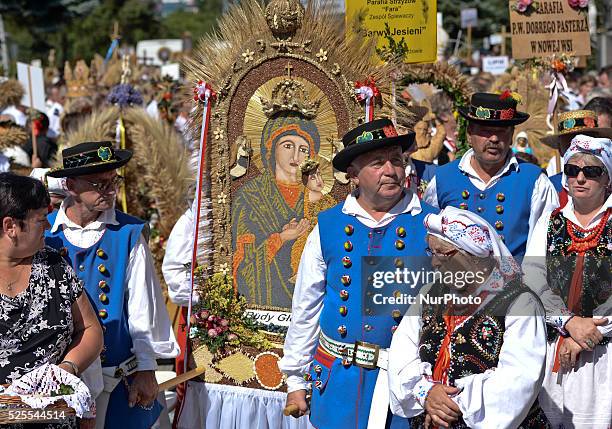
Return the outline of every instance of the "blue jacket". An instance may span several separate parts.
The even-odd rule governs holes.
[[[132,356],[132,342],[128,326],[127,292],[126,288],[127,282],[126,275],[130,253],[138,241],[144,226],[144,221],[115,210],[118,225],[106,224],[106,230],[99,241],[89,248],[81,248],[73,245],[66,239],[62,227],[54,232],[47,231],[46,243],[60,252],[70,264],[77,275],[83,282],[93,307],[97,313],[104,332],[104,347],[101,357],[103,367],[116,366]],[[145,410],[137,406],[128,408],[128,393],[124,383],[120,382],[111,394],[104,427],[111,429],[122,427],[138,429],[149,429],[161,413],[161,406],[156,401],[152,410]],[[49,215],[48,220],[53,225],[59,212],[55,211]]]
[[[517,262],[521,263],[525,253],[529,230],[529,221],[531,209],[531,198],[536,181],[542,172],[538,166],[525,162],[519,161],[519,167],[513,166],[490,188],[481,191],[473,185],[468,176],[458,168],[460,160],[456,160],[437,169],[436,182],[436,190],[438,202],[440,209],[450,206],[461,208],[478,214],[490,223],[500,235]]]
[[[334,340],[346,343],[361,341],[379,345],[386,348],[390,346],[392,335],[401,318],[385,307],[375,308],[369,295],[371,280],[362,278],[367,268],[364,261],[368,262],[371,256],[388,257],[392,259],[399,257],[415,257],[426,258],[425,230],[423,222],[425,216],[438,210],[421,202],[422,212],[414,216],[408,213],[398,215],[389,225],[379,228],[368,228],[352,216],[342,213],[342,203],[318,215],[322,254],[327,266],[326,289],[320,321],[321,332]],[[313,381],[313,390],[310,419],[313,425],[319,429],[354,428],[366,428],[378,369],[367,369],[352,365],[344,365],[341,359],[332,357],[318,346],[310,374]],[[407,420],[396,416],[389,416],[388,421],[391,428],[409,428]]]

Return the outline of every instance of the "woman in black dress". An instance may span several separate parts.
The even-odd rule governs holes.
[[[52,363],[77,376],[90,365],[101,352],[103,344],[102,330],[81,284],[71,268],[56,251],[44,246],[44,232],[49,226],[46,217],[50,200],[47,192],[41,182],[31,178],[2,172],[0,179],[0,383],[8,384],[45,363]],[[27,428],[76,428],[76,419],[68,419],[59,423],[28,425]],[[1,427],[22,427],[16,424]]]

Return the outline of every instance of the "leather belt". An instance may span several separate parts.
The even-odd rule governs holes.
[[[356,366],[370,369],[379,368],[387,369],[388,363],[388,349],[383,348],[378,345],[361,341],[357,341],[354,343],[346,343],[335,340],[320,332],[319,345],[324,351],[330,355],[343,360],[344,365],[352,364]]]
[[[135,372],[138,366],[138,362],[135,356],[132,356],[126,360],[116,367],[116,369],[114,373],[114,377],[117,378],[127,377],[128,376]]]

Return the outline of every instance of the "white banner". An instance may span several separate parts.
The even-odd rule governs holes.
[[[18,62],[17,67],[18,79],[24,89],[24,95],[21,101],[21,104],[28,107],[33,108],[41,112],[46,113],[45,96],[44,82],[43,75],[43,71],[41,67],[37,67],[27,64]]]
[[[478,23],[478,10],[475,8],[468,8],[466,9],[462,9],[460,13],[461,19],[461,28],[477,27]]]
[[[508,69],[509,65],[509,56],[487,56],[482,58],[482,66],[483,72],[487,72],[495,75],[499,75],[504,73]]]

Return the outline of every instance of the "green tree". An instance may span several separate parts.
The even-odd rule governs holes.
[[[29,0],[1,0],[0,5],[0,12],[5,20],[6,28],[9,34],[9,40],[17,45],[19,52],[18,58],[12,58],[27,61],[33,58],[45,58],[50,48],[57,45],[63,34],[72,21],[91,12],[98,4],[98,0],[49,0],[45,1]]]
[[[163,19],[162,23],[163,27],[163,37],[170,38],[181,38],[186,31],[191,34],[194,43],[201,37],[215,28],[217,20],[221,15],[223,11],[223,0],[207,0],[198,2],[198,12],[195,13],[181,10],[173,12]]]
[[[461,27],[461,22],[460,17],[462,9],[473,8],[478,8],[478,26],[472,29],[472,44],[474,48],[482,47],[482,39],[494,33],[501,31],[501,28],[504,24],[509,32],[509,11],[508,0],[489,0],[485,1],[473,0],[464,1],[448,0],[438,0],[438,12],[443,13],[443,26],[452,39],[456,38]],[[463,39],[467,30],[463,29]]]
[[[97,53],[104,56],[111,42],[110,36],[116,20],[119,25],[122,44],[135,45],[137,41],[144,39],[158,38],[161,31],[161,23],[155,7],[155,2],[151,0],[129,0],[125,1],[105,0],[95,10],[84,19],[74,22],[67,35],[66,57],[70,59],[81,59],[89,60]]]

